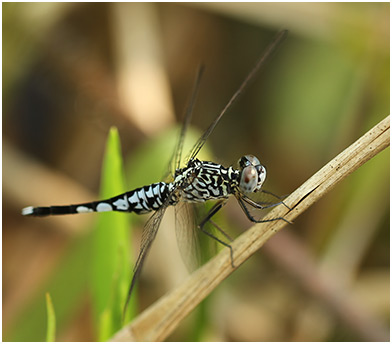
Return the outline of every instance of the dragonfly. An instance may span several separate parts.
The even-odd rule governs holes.
[[[188,156],[185,166],[181,167],[184,138],[191,119],[195,102],[204,68],[199,67],[193,87],[190,100],[187,107],[175,149],[169,164],[173,171],[171,181],[153,183],[121,194],[108,199],[84,203],[70,205],[34,207],[30,206],[22,209],[22,215],[29,216],[38,216],[59,215],[114,211],[121,212],[132,212],[139,214],[154,213],[147,221],[143,229],[139,254],[135,264],[124,308],[125,312],[141,270],[155,238],[166,210],[170,206],[175,206],[181,203],[204,203],[208,201],[216,201],[198,227],[203,233],[230,249],[231,266],[235,268],[232,246],[206,229],[206,223],[211,224],[230,239],[211,218],[225,205],[229,196],[233,195],[236,199],[249,220],[256,223],[282,220],[291,223],[283,217],[268,219],[256,219],[251,213],[248,207],[261,210],[282,204],[290,209],[280,198],[272,193],[262,189],[266,176],[266,169],[260,162],[258,158],[252,155],[243,155],[238,162],[238,168],[231,166],[225,167],[217,163],[197,159],[198,154],[222,117],[237,99],[267,60],[274,52],[288,34],[287,29],[279,32],[267,47],[253,68],[222,110],[197,141]],[[276,197],[279,202],[257,202],[247,195],[258,192],[262,192]]]

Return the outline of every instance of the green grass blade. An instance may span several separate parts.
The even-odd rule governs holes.
[[[35,341],[45,341],[45,332],[47,313],[45,303],[43,300],[46,292],[49,291],[52,298],[56,300],[56,325],[58,333],[71,322],[73,318],[85,301],[85,291],[88,284],[87,272],[90,270],[91,234],[81,237],[71,242],[68,252],[60,261],[50,277],[39,289],[32,297],[32,299],[28,302],[18,318],[12,326],[2,338],[6,341],[14,341],[18,342]]]
[[[46,298],[47,318],[47,326],[46,341],[49,342],[53,342],[55,341],[56,327],[56,320],[55,313],[52,301],[49,293],[46,293]]]
[[[92,284],[94,312],[94,316],[97,332],[97,338],[102,341],[106,340],[111,337],[114,332],[121,328],[122,320],[122,313],[131,277],[130,254],[130,232],[129,215],[113,212],[99,214],[98,224],[94,231],[92,273]],[[123,173],[120,142],[117,129],[111,128],[108,138],[102,171],[100,199],[106,199],[126,191]],[[137,307],[131,303],[126,316],[129,319]]]

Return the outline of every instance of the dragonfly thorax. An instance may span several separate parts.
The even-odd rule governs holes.
[[[177,170],[174,183],[181,191],[182,196],[185,201],[192,202],[204,202],[208,200],[227,198],[231,194],[238,185],[239,175],[240,171],[235,169],[232,167],[227,168],[219,164],[208,161],[201,161],[197,159],[191,159],[185,168]]]
[[[240,174],[239,187],[242,192],[256,192],[260,190],[265,180],[266,176],[266,170],[264,166],[260,164],[260,162],[255,156],[251,155],[245,155],[239,159],[238,164],[240,168]]]

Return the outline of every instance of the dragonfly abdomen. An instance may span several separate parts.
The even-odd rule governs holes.
[[[95,212],[120,211],[121,212],[134,212],[138,214],[142,214],[157,210],[165,203],[170,192],[172,185],[169,183],[159,182],[139,188],[133,190],[105,200],[77,204],[73,205],[38,207],[27,207],[22,210],[22,215],[35,216],[61,215],[70,214],[75,214]]]

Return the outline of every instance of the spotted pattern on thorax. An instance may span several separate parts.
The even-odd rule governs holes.
[[[177,171],[174,185],[178,186],[184,200],[190,202],[203,202],[210,200],[228,198],[229,195],[233,193],[235,188],[238,186],[239,172],[231,167],[226,168],[219,164],[207,161],[201,161],[194,159],[189,162],[186,168],[181,169]]]

